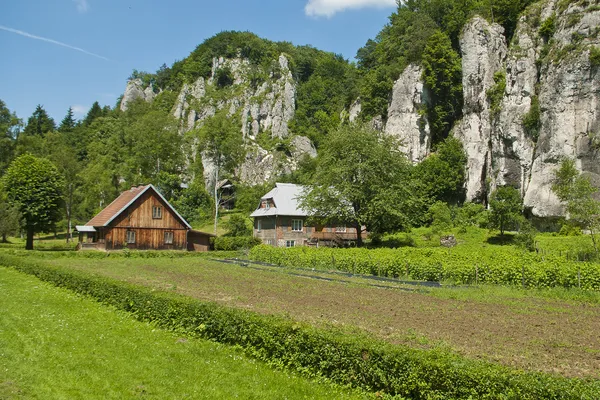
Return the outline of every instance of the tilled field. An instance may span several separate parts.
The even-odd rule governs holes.
[[[449,348],[468,357],[484,359],[519,368],[554,373],[570,377],[585,377],[600,378],[600,304],[520,295],[511,296],[509,290],[497,293],[493,290],[472,288],[454,289],[430,289],[414,291],[415,286],[389,284],[390,288],[368,285],[366,279],[344,278],[344,282],[313,279],[320,274],[311,272],[312,278],[300,276],[299,272],[282,269],[258,268],[254,269],[197,259],[103,259],[99,260],[71,258],[41,261],[83,270],[134,283],[176,292],[196,298],[269,314],[282,314],[298,320],[320,326],[333,325],[350,329],[360,329],[391,342],[426,348],[438,346]],[[466,300],[459,293],[466,290],[478,292]],[[446,291],[435,295],[432,290]]]

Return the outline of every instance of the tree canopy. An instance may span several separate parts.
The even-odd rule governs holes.
[[[26,249],[33,250],[33,239],[34,233],[49,229],[59,218],[60,204],[62,198],[61,193],[64,186],[64,182],[56,167],[48,159],[38,158],[30,154],[24,154],[12,162],[3,178],[3,185],[6,189],[9,203],[17,207],[22,215],[27,233]]]
[[[522,215],[523,203],[519,191],[513,187],[509,186],[499,186],[492,194],[490,200],[490,227],[495,228],[500,230],[502,236],[504,236],[505,230],[513,226],[521,219]]]
[[[361,234],[362,226],[366,226],[369,232],[380,233],[409,227],[410,221],[409,212],[413,198],[409,176],[409,164],[404,155],[399,150],[399,144],[395,138],[374,130],[366,125],[352,125],[341,125],[327,137],[323,150],[319,153],[314,179],[301,199],[302,207],[310,212],[317,220],[327,223],[341,223],[350,224],[357,229],[357,246],[362,244]]]
[[[555,173],[552,189],[562,203],[566,203],[566,207],[569,219],[573,221],[580,227],[589,231],[596,252],[598,252],[597,234],[600,230],[600,202],[596,197],[599,188],[594,187],[588,177],[584,176],[577,170],[574,159],[566,158],[561,162],[560,167]]]

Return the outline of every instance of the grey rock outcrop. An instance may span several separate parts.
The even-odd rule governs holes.
[[[492,124],[487,97],[487,92],[494,84],[494,74],[502,68],[507,52],[507,48],[502,27],[496,24],[490,24],[483,18],[475,17],[464,27],[460,42],[462,54],[463,84],[464,103],[463,110],[463,118],[455,129],[454,134],[463,143],[467,156],[467,178],[466,187],[468,200],[479,199],[486,195],[486,180],[488,171],[491,165],[492,149],[491,143],[492,131]]]
[[[551,190],[554,174],[564,156],[574,158],[579,169],[594,181],[600,183],[600,166],[599,147],[594,137],[600,130],[600,79],[598,69],[590,66],[589,55],[590,48],[599,44],[600,11],[593,8],[587,9],[575,3],[561,10],[555,1],[546,1],[520,18],[511,47],[507,52],[500,29],[477,17],[465,26],[461,40],[463,62],[464,118],[455,128],[454,133],[463,143],[468,156],[467,199],[484,199],[496,186],[509,185],[520,188],[526,208],[536,217],[555,217],[564,215],[564,207]],[[496,71],[505,71],[506,86],[496,118],[491,114],[487,91],[494,86],[493,76]],[[542,21],[556,13],[556,31],[548,44],[539,34],[534,20]],[[524,129],[524,116],[531,115],[532,105],[537,101],[539,105],[539,137]]]
[[[422,81],[422,68],[415,65],[409,65],[402,73],[400,77],[394,84],[391,101],[388,110],[388,114],[385,132],[400,139],[402,151],[406,153],[408,158],[414,163],[422,161],[429,153],[431,138],[429,126],[423,112],[429,97]]]
[[[534,215],[545,217],[562,215],[565,211],[551,189],[551,181],[562,157],[567,156],[575,159],[577,167],[596,184],[600,183],[600,157],[598,145],[594,143],[594,137],[600,133],[600,68],[591,66],[589,56],[590,48],[600,46],[600,11],[587,2],[586,9],[575,3],[571,4],[562,12],[553,8],[555,2],[550,2],[548,8],[552,12],[558,12],[557,29],[553,37],[555,49],[554,59],[543,64],[540,71],[539,100],[541,106],[540,133],[535,150],[531,171],[531,177],[524,199],[525,206],[531,209]],[[565,48],[571,50],[561,55]]]
[[[156,95],[152,86],[152,85],[145,88],[143,87],[143,83],[141,79],[138,78],[128,81],[123,97],[121,101],[120,106],[121,111],[126,111],[129,103],[139,98],[149,102],[153,100]]]
[[[262,183],[277,174],[289,172],[295,168],[299,159],[305,154],[314,157],[316,152],[309,138],[297,137],[292,138],[292,155],[288,157],[261,148],[256,142],[258,134],[267,134],[274,139],[286,139],[290,134],[288,125],[294,116],[295,110],[296,87],[286,55],[278,56],[277,67],[266,81],[256,85],[250,78],[250,72],[256,66],[251,66],[248,60],[240,57],[230,59],[222,58],[213,59],[211,75],[208,79],[200,78],[192,84],[184,84],[178,96],[172,111],[173,116],[180,121],[180,128],[183,133],[202,126],[205,120],[213,116],[220,110],[226,109],[229,116],[240,116],[240,127],[248,152],[245,160],[238,169],[238,175],[242,182],[250,184]],[[218,88],[216,80],[219,70],[227,69],[231,73],[233,84],[227,88]],[[205,181],[210,186],[214,173],[214,166],[203,157]],[[221,91],[219,96],[213,96],[217,91]]]

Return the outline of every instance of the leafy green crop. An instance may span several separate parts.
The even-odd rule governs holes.
[[[526,253],[515,249],[505,249],[492,248],[475,250],[458,247],[453,249],[439,248],[420,249],[416,248],[386,249],[351,249],[313,248],[301,247],[286,249],[262,245],[253,248],[250,254],[250,259],[286,266],[327,270],[336,270],[390,277],[407,277],[412,279],[430,281],[450,281],[457,284],[469,284],[482,283],[542,288],[557,287],[580,287],[587,290],[600,290],[600,264],[569,261],[559,256]]]

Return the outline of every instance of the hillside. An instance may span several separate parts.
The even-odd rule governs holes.
[[[409,2],[390,17],[390,22],[374,40],[358,51],[358,65],[350,64],[337,56],[308,47],[295,47],[287,43],[272,43],[248,33],[225,32],[209,39],[183,60],[152,75],[136,77],[128,83],[121,105],[123,111],[134,98],[153,99],[157,93],[171,93],[173,115],[179,122],[180,132],[193,131],[220,110],[227,109],[227,117],[235,117],[245,142],[246,156],[233,173],[244,183],[258,184],[295,170],[304,154],[313,157],[323,136],[345,118],[371,121],[374,126],[402,139],[404,151],[413,163],[422,162],[448,134],[461,140],[467,155],[466,200],[485,201],[496,186],[508,184],[519,188],[530,216],[549,217],[561,215],[565,212],[549,187],[553,172],[562,156],[576,157],[578,168],[600,185],[600,170],[597,137],[600,132],[600,84],[597,61],[600,25],[600,10],[592,2],[544,1],[533,4],[509,2],[489,10],[477,3],[449,2],[444,6],[425,1]],[[203,159],[206,182],[210,185],[211,163]]]

